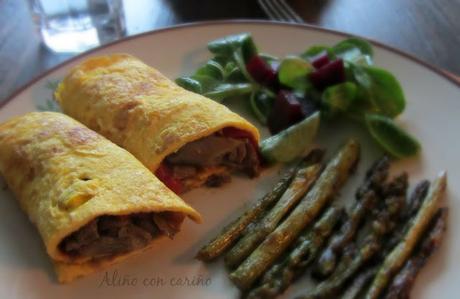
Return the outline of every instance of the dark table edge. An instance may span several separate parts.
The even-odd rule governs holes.
[[[233,24],[237,23],[242,24],[251,24],[278,25],[307,28],[348,37],[352,36],[364,39],[380,47],[395,53],[411,60],[429,69],[460,87],[460,79],[454,76],[449,74],[441,68],[422,60],[414,55],[372,39],[349,33],[327,28],[306,24],[283,22],[278,21],[238,19],[236,20],[216,20],[185,23],[163,28],[157,29],[126,37],[103,45],[92,49],[81,54],[75,56],[55,66],[36,76],[27,83],[17,89],[4,100],[0,104],[0,109],[4,106],[19,94],[39,80],[61,67],[71,63],[76,60],[91,54],[96,51],[113,45],[122,42],[140,37],[167,31],[177,30],[186,27],[194,27],[214,25],[218,25]]]

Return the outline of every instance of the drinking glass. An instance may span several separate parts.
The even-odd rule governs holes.
[[[125,27],[122,0],[29,0],[33,20],[41,36],[43,43],[50,49],[55,52],[64,53],[71,53],[82,52],[97,46],[119,38],[125,35]]]

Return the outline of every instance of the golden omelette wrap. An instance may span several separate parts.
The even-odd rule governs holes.
[[[217,186],[229,179],[229,172],[236,170],[245,172],[250,176],[256,176],[259,172],[259,159],[258,150],[259,134],[257,129],[247,121],[221,104],[202,96],[183,89],[154,69],[136,58],[126,54],[115,54],[106,56],[90,58],[72,69],[56,90],[55,97],[64,112],[88,126],[129,151],[176,193],[180,193],[203,184]]]
[[[23,209],[38,230],[44,242],[48,254],[54,263],[59,281],[68,282],[76,278],[106,267],[134,253],[145,249],[151,245],[153,240],[162,235],[174,236],[186,216],[200,222],[200,215],[171,191],[129,153],[78,122],[63,114],[51,112],[34,112],[10,120],[0,125],[0,171]]]

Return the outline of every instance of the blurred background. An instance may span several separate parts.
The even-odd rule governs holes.
[[[457,55],[460,44],[460,0],[302,0],[144,0],[0,0],[0,102],[38,75],[58,64],[84,51],[118,39],[152,30],[185,23],[200,21],[238,19],[272,20],[310,24],[363,36],[382,42],[407,52],[454,75],[460,75],[460,60]]]

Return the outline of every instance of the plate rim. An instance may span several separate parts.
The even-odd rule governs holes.
[[[14,99],[22,92],[33,85],[38,81],[60,68],[69,64],[83,57],[90,55],[94,52],[127,41],[150,35],[171,31],[195,27],[221,25],[245,24],[294,27],[329,33],[335,34],[345,37],[357,37],[365,40],[377,46],[401,56],[434,72],[451,82],[458,87],[460,87],[460,77],[456,77],[453,73],[452,76],[441,68],[423,60],[415,55],[371,38],[366,37],[352,33],[304,23],[294,23],[281,21],[265,20],[241,19],[231,19],[227,20],[212,20],[206,21],[188,22],[151,30],[144,32],[128,36],[122,38],[94,48],[74,56],[66,60],[35,76],[25,84],[16,89],[0,103],[0,110],[8,103]]]
[[[177,29],[186,29],[189,27],[193,29],[199,26],[211,24],[224,25],[229,25],[241,23],[242,24],[249,24],[253,25],[266,23],[268,25],[288,25],[292,28],[301,27],[305,27],[306,30],[312,29],[312,32],[324,32],[336,34],[339,36],[357,36],[347,33],[309,25],[303,26],[290,26],[291,24],[283,22],[279,22],[261,21],[263,22],[251,21],[246,22],[238,20],[237,22],[232,21],[228,22],[224,21],[196,22],[196,23],[185,24],[153,30],[124,38],[98,47],[84,53],[79,54],[63,62],[36,76],[12,93],[11,96],[7,97],[3,103],[0,103],[0,110],[4,108],[9,109],[5,107],[9,102],[14,103],[13,100],[18,100],[19,104],[23,98],[16,98],[21,95],[21,93],[37,84],[38,81],[43,79],[62,67],[65,67],[77,60],[92,54],[96,51],[124,42],[151,35],[162,32],[168,32]],[[454,84],[454,86],[460,87],[460,80],[449,80],[448,75],[445,75],[440,68],[436,71],[437,66],[432,68],[427,62],[427,65],[416,57],[399,50],[386,45],[379,42],[375,42],[370,39],[366,38],[365,39],[382,48],[396,54],[402,54],[403,57],[406,57],[412,61],[417,62],[443,77],[445,77]],[[448,260],[445,250],[450,248],[454,235],[449,236],[450,241],[444,239],[444,244],[442,244],[443,250],[443,254],[437,253],[437,259],[442,259],[442,270],[447,272],[448,266],[444,265]],[[229,291],[224,287],[218,286],[218,289]],[[232,214],[228,214],[227,220],[233,217]],[[429,261],[433,264],[434,257]],[[416,291],[423,294],[424,290]],[[49,286],[45,288],[49,293]],[[418,285],[417,289],[422,289]],[[451,218],[448,222],[452,222]],[[440,273],[437,274],[441,277]],[[282,29],[285,26],[281,26]],[[143,271],[138,273],[144,273]],[[437,280],[435,284],[437,286]],[[97,284],[97,279],[95,281]],[[420,282],[417,283],[420,285]],[[47,273],[48,277],[49,273]]]

